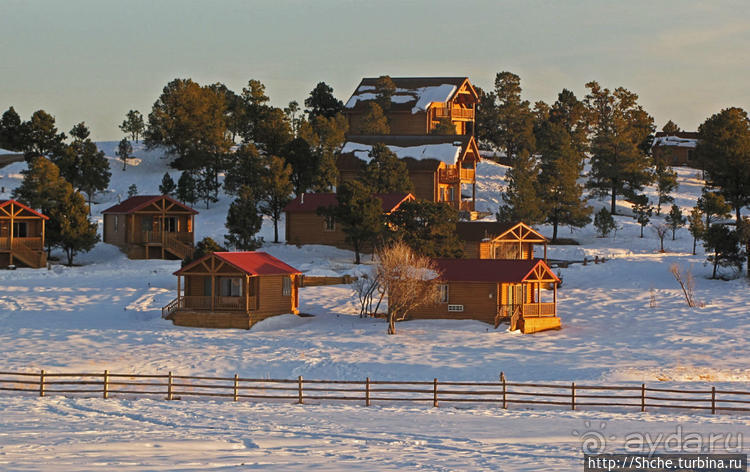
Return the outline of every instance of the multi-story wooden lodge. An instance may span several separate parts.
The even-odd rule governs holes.
[[[194,244],[194,217],[199,212],[166,195],[133,196],[132,197],[102,212],[104,218],[103,231],[103,242],[119,246],[130,259],[184,259],[192,256]]]
[[[457,235],[464,243],[464,257],[479,259],[535,259],[534,245],[543,244],[543,259],[547,260],[547,238],[529,226],[522,222],[507,223],[488,221],[458,221],[456,228]]]
[[[337,205],[338,201],[335,193],[303,193],[290,202],[284,209],[286,217],[285,222],[285,239],[288,244],[296,244],[300,245],[311,244],[329,245],[344,249],[351,249],[351,245],[346,242],[346,235],[333,217],[318,214],[319,209]],[[400,205],[406,201],[414,200],[414,196],[410,193],[394,193],[390,194],[378,194],[374,196],[381,201],[383,213],[388,214],[397,210]]]
[[[497,325],[504,320],[509,320],[511,330],[520,329],[524,334],[562,327],[556,310],[558,278],[541,259],[511,260],[483,259],[436,259],[435,263],[440,274],[440,303],[423,306],[411,313],[408,319],[471,319]]]
[[[406,163],[416,199],[443,202],[463,212],[474,212],[476,193],[476,166],[480,159],[478,148],[473,136],[445,136],[441,135],[409,136],[382,135],[380,136],[348,136],[348,140],[343,147],[337,165],[342,181],[357,179],[369,159],[369,154],[374,144],[381,143],[385,145]]]
[[[442,120],[449,119],[454,126],[456,135],[473,135],[475,131],[475,113],[479,98],[477,93],[467,77],[395,77],[391,78],[396,88],[395,92],[391,97],[391,106],[385,112],[389,120],[390,132],[394,135],[429,135]],[[367,102],[377,99],[376,88],[378,78],[364,78],[357,87],[345,106],[344,112],[349,122],[349,129],[352,134],[362,134],[362,120],[367,109]]]
[[[162,309],[162,316],[173,321],[174,325],[215,328],[235,328],[248,329],[258,322],[271,316],[283,314],[299,314],[298,282],[302,272],[264,252],[215,252],[207,255],[187,265],[174,273],[177,277],[177,298]]]
[[[0,200],[0,267],[17,266],[24,266],[32,268],[40,268],[47,265],[47,254],[45,250],[45,225],[48,217],[15,200]]]

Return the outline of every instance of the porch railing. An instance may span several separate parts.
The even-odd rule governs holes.
[[[442,107],[438,108],[434,108],[434,115],[435,119],[439,119],[447,117],[453,119],[466,119],[470,120],[474,119],[475,113],[474,109],[468,108],[451,108]]]
[[[12,249],[26,250],[29,251],[43,251],[44,249],[41,237],[14,237],[12,244]],[[5,249],[3,250],[11,249],[11,244],[10,239],[5,237],[0,240],[0,249]]]
[[[183,296],[178,299],[175,299],[162,309],[162,315],[165,317],[170,314],[179,309],[211,310],[212,306],[212,296]],[[215,310],[221,310],[244,311],[246,306],[246,302],[245,297],[227,297],[215,296],[213,299],[213,306]]]
[[[556,310],[555,303],[533,303],[529,304],[523,304],[523,317],[535,317],[556,316]]]

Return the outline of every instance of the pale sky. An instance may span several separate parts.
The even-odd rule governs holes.
[[[165,84],[175,78],[191,78],[201,83],[222,82],[237,92],[252,78],[263,81],[274,105],[283,106],[293,99],[301,104],[317,82],[326,81],[344,102],[363,76],[469,76],[474,84],[490,89],[496,73],[507,69],[521,76],[524,99],[552,101],[563,87],[583,97],[586,81],[595,80],[606,87],[624,86],[640,95],[640,102],[661,127],[669,118],[691,131],[710,115],[729,105],[750,108],[750,1],[621,1],[593,0],[445,1],[275,0],[269,1],[109,0],[0,0],[0,113],[13,104],[24,120],[41,107],[56,117],[59,128],[67,133],[76,122],[86,121],[96,140],[118,140],[123,137],[117,126],[129,109],[138,109],[146,116]]]

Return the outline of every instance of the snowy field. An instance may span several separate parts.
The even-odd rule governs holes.
[[[160,308],[175,297],[177,261],[129,261],[117,248],[103,244],[77,258],[78,267],[53,266],[52,270],[0,271],[0,351],[5,371],[104,371],[143,373],[173,371],[179,374],[324,379],[496,380],[502,370],[510,381],[587,381],[652,384],[663,381],[732,383],[735,389],[750,390],[749,285],[744,277],[728,282],[712,280],[701,246],[693,257],[692,239],[686,229],[678,230],[675,242],[668,235],[662,255],[655,233],[648,226],[641,240],[638,225],[629,217],[619,216],[617,236],[597,239],[592,226],[571,233],[563,227],[559,236],[576,238],[582,245],[549,247],[550,259],[608,258],[606,264],[573,265],[558,272],[564,281],[557,298],[563,330],[523,335],[477,322],[441,320],[400,322],[397,336],[386,336],[384,321],[358,318],[355,296],[348,286],[310,287],[300,290],[301,311],[315,316],[304,318],[287,315],[266,320],[249,331],[182,328],[160,319]],[[645,414],[476,409],[333,405],[307,406],[199,401],[164,402],[155,400],[38,398],[0,397],[0,470],[164,470],[231,470],[240,466],[273,470],[321,469],[402,470],[580,470],[580,440],[571,434],[587,421],[604,422],[618,434],[648,428],[672,431],[677,423],[704,433],[714,428],[746,428],[747,418]],[[143,194],[155,194],[169,161],[136,145],[138,159],[123,172],[121,163],[112,158],[112,189],[96,199],[93,215],[101,224],[101,211],[127,197],[127,187],[134,182]],[[369,265],[354,266],[352,253],[322,246],[288,246],[269,242],[262,249],[311,275],[358,274]],[[477,209],[496,210],[504,182],[504,166],[483,162],[478,168]],[[208,235],[222,243],[229,199],[225,195],[208,209],[197,203],[196,240]],[[694,170],[678,167],[680,187],[674,196],[686,215],[693,206],[703,184]],[[693,270],[700,308],[688,308],[668,268],[672,262]],[[19,183],[24,162],[0,168],[0,184],[8,192]],[[273,226],[266,220],[261,234],[271,241]],[[108,156],[113,156],[116,143],[99,143]],[[593,200],[596,210],[606,203]]]

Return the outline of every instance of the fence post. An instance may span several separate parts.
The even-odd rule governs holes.
[[[641,387],[641,412],[645,412],[645,399],[646,401],[645,395],[646,391],[645,386],[645,382]]]
[[[298,376],[298,404],[303,404],[303,378],[302,376]]]
[[[108,383],[109,371],[105,369],[103,377],[103,398],[107,400],[109,391],[108,387]]]
[[[366,405],[364,405],[369,407],[371,405],[370,396],[370,378],[368,377],[366,378],[365,387],[365,399]]]
[[[434,377],[433,388],[433,407],[437,407],[439,406],[438,401],[438,379]]]
[[[167,400],[173,400],[173,376],[172,371],[168,371],[168,383],[167,396]]]
[[[716,413],[716,387],[712,385],[711,404],[711,413],[714,414]]]
[[[505,374],[501,372],[502,390],[502,407],[503,409],[507,409],[507,396],[506,383],[506,379],[504,375]]]
[[[571,387],[571,409],[574,410],[576,409],[575,402],[575,382],[572,382]]]
[[[45,395],[45,386],[44,388],[45,382],[45,371],[41,369],[40,378],[40,387],[39,389],[40,397],[44,397]]]
[[[238,401],[238,374],[235,374],[234,376],[233,393],[233,401]]]

